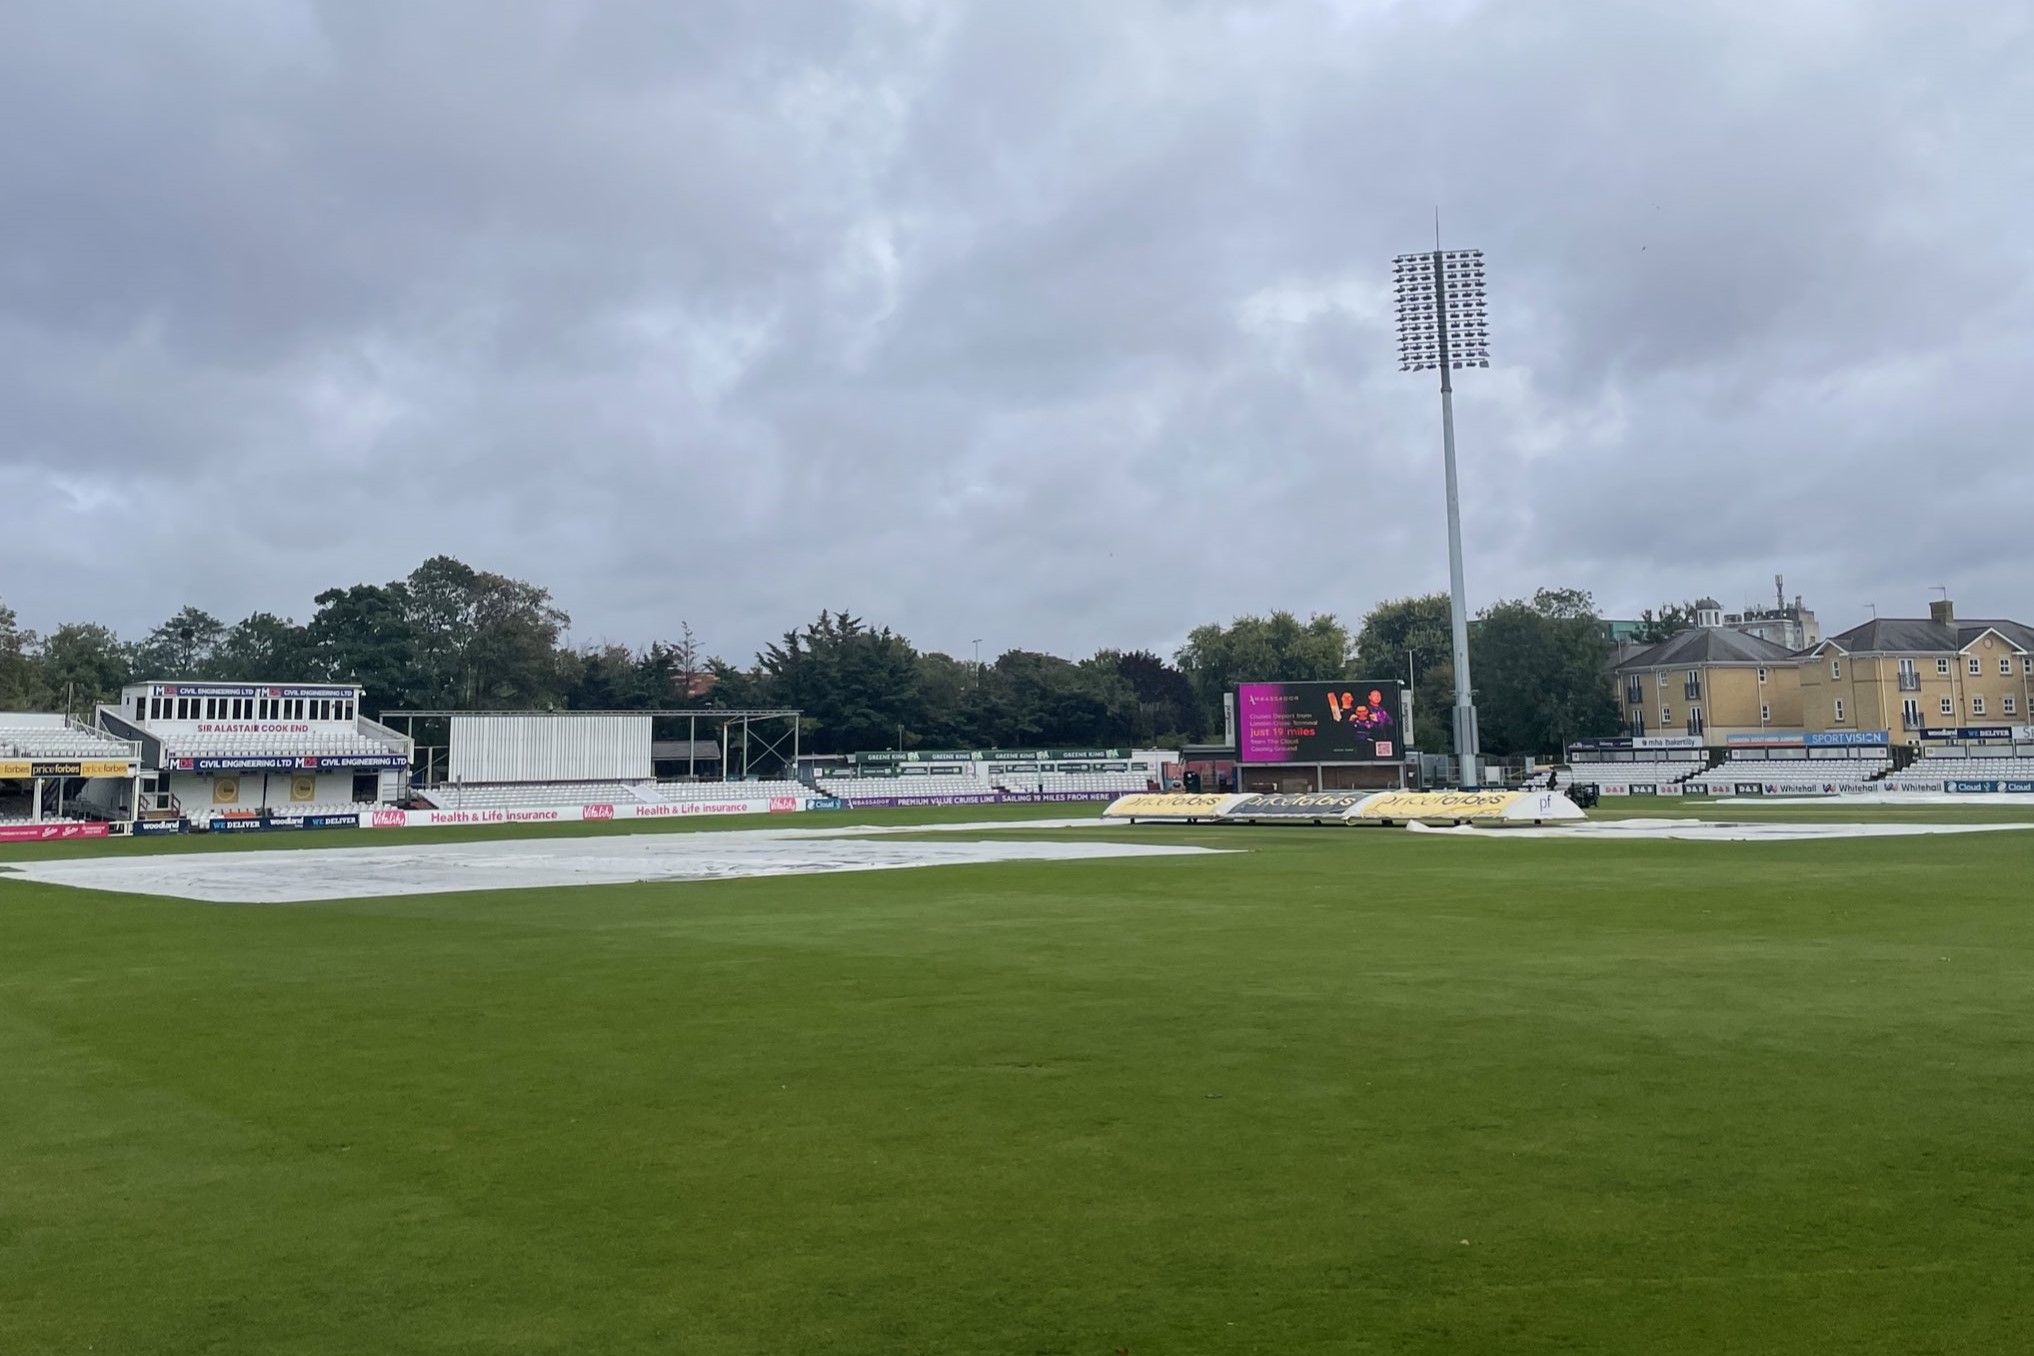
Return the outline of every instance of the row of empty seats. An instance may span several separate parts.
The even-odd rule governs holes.
[[[821,775],[817,780],[821,790],[830,796],[846,799],[875,798],[925,798],[938,799],[993,795],[998,789],[994,782],[981,775],[927,775],[888,777],[838,777]]]
[[[1022,793],[1045,793],[1115,795],[1146,791],[1150,783],[1146,773],[1137,771],[1097,773],[1013,773],[1001,775],[995,779],[998,786],[1007,791]]]
[[[1875,757],[1835,759],[1741,759],[1733,757],[1699,777],[1691,780],[1689,785],[1701,784],[1713,791],[1728,791],[1735,782],[1757,782],[1765,784],[1810,786],[1828,783],[1855,784],[1876,780],[1891,768],[1890,757]]]
[[[1572,765],[1572,781],[1581,783],[1614,784],[1666,785],[1682,782],[1706,769],[1706,762],[1686,760],[1660,761],[1601,761],[1579,762]],[[1538,773],[1535,785],[1545,785],[1545,775]],[[1560,781],[1567,782],[1570,778],[1564,775]]]
[[[781,780],[740,782],[629,782],[615,781],[469,785],[445,784],[420,793],[430,803],[442,809],[499,809],[602,804],[677,804],[812,796],[811,790],[799,783]]]
[[[348,802],[272,802],[264,808],[258,805],[208,806],[190,815],[195,819],[253,816],[265,813],[272,817],[352,815],[379,808],[372,804]]]
[[[630,803],[636,800],[629,783],[607,782],[507,784],[503,785],[444,785],[423,791],[423,798],[442,809],[482,809],[539,807],[604,803]]]
[[[12,726],[0,724],[0,758],[127,758],[133,756],[130,744],[99,732],[71,727],[39,724]]]
[[[353,754],[374,755],[399,753],[400,749],[350,730],[316,730],[306,733],[239,732],[171,733],[164,736],[166,751],[174,757],[263,756],[327,756]]]
[[[809,798],[813,795],[811,788],[794,781],[773,780],[769,781],[701,782],[661,782],[633,787],[639,798],[650,802],[681,803],[794,797]]]
[[[1905,783],[1934,781],[1942,779],[1967,780],[2034,780],[2034,757],[2009,756],[2005,757],[1967,756],[1960,753],[1956,755],[1925,757],[1907,768],[1892,774],[1892,779]]]

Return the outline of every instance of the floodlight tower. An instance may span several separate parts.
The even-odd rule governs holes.
[[[1451,615],[1455,697],[1453,725],[1461,788],[1477,787],[1478,732],[1470,678],[1464,572],[1452,398],[1452,370],[1490,366],[1483,259],[1481,250],[1441,250],[1399,256],[1393,261],[1401,371],[1438,370],[1441,396],[1451,592]]]

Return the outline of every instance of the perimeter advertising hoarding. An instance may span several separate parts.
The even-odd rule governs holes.
[[[126,778],[136,775],[136,763],[113,760],[36,759],[0,759],[0,779],[21,779],[55,777],[110,778]]]
[[[65,822],[61,823],[32,823],[0,825],[0,843],[59,841],[106,837],[110,832],[110,826],[102,822]]]
[[[1399,727],[1403,685],[1392,680],[1340,682],[1245,683],[1236,692],[1238,762],[1248,764],[1327,763],[1398,761],[1404,756],[1405,742]]]
[[[1269,793],[1253,795],[1225,811],[1223,818],[1240,819],[1300,819],[1305,820],[1340,819],[1377,793],[1375,789],[1316,793]]]

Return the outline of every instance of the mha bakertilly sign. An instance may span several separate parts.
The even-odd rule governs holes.
[[[1211,796],[1144,794],[1123,797],[1104,810],[1104,817],[1139,822],[1159,822],[1405,824],[1536,824],[1584,819],[1582,810],[1562,794],[1552,791],[1374,791]]]

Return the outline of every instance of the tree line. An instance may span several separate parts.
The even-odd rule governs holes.
[[[90,711],[136,680],[285,680],[357,682],[367,710],[654,710],[796,708],[804,712],[804,747],[818,754],[889,748],[1169,746],[1221,737],[1223,693],[1239,682],[1399,678],[1413,686],[1417,747],[1448,752],[1453,680],[1447,596],[1436,594],[1379,603],[1353,632],[1332,614],[1300,619],[1284,610],[1198,626],[1170,659],[1146,650],[1103,649],[1082,660],[1012,649],[982,664],[916,648],[903,636],[844,611],[828,611],[766,646],[746,665],[709,655],[687,624],[642,648],[567,645],[570,618],[545,588],[438,555],[395,582],[327,589],[303,624],[261,611],[232,624],[190,605],[133,641],[91,621],[67,623],[42,636],[27,632],[0,600],[0,710]],[[1616,732],[1618,720],[1606,641],[1588,593],[1542,590],[1483,610],[1471,627],[1471,660],[1485,752],[1551,754],[1575,738]]]

